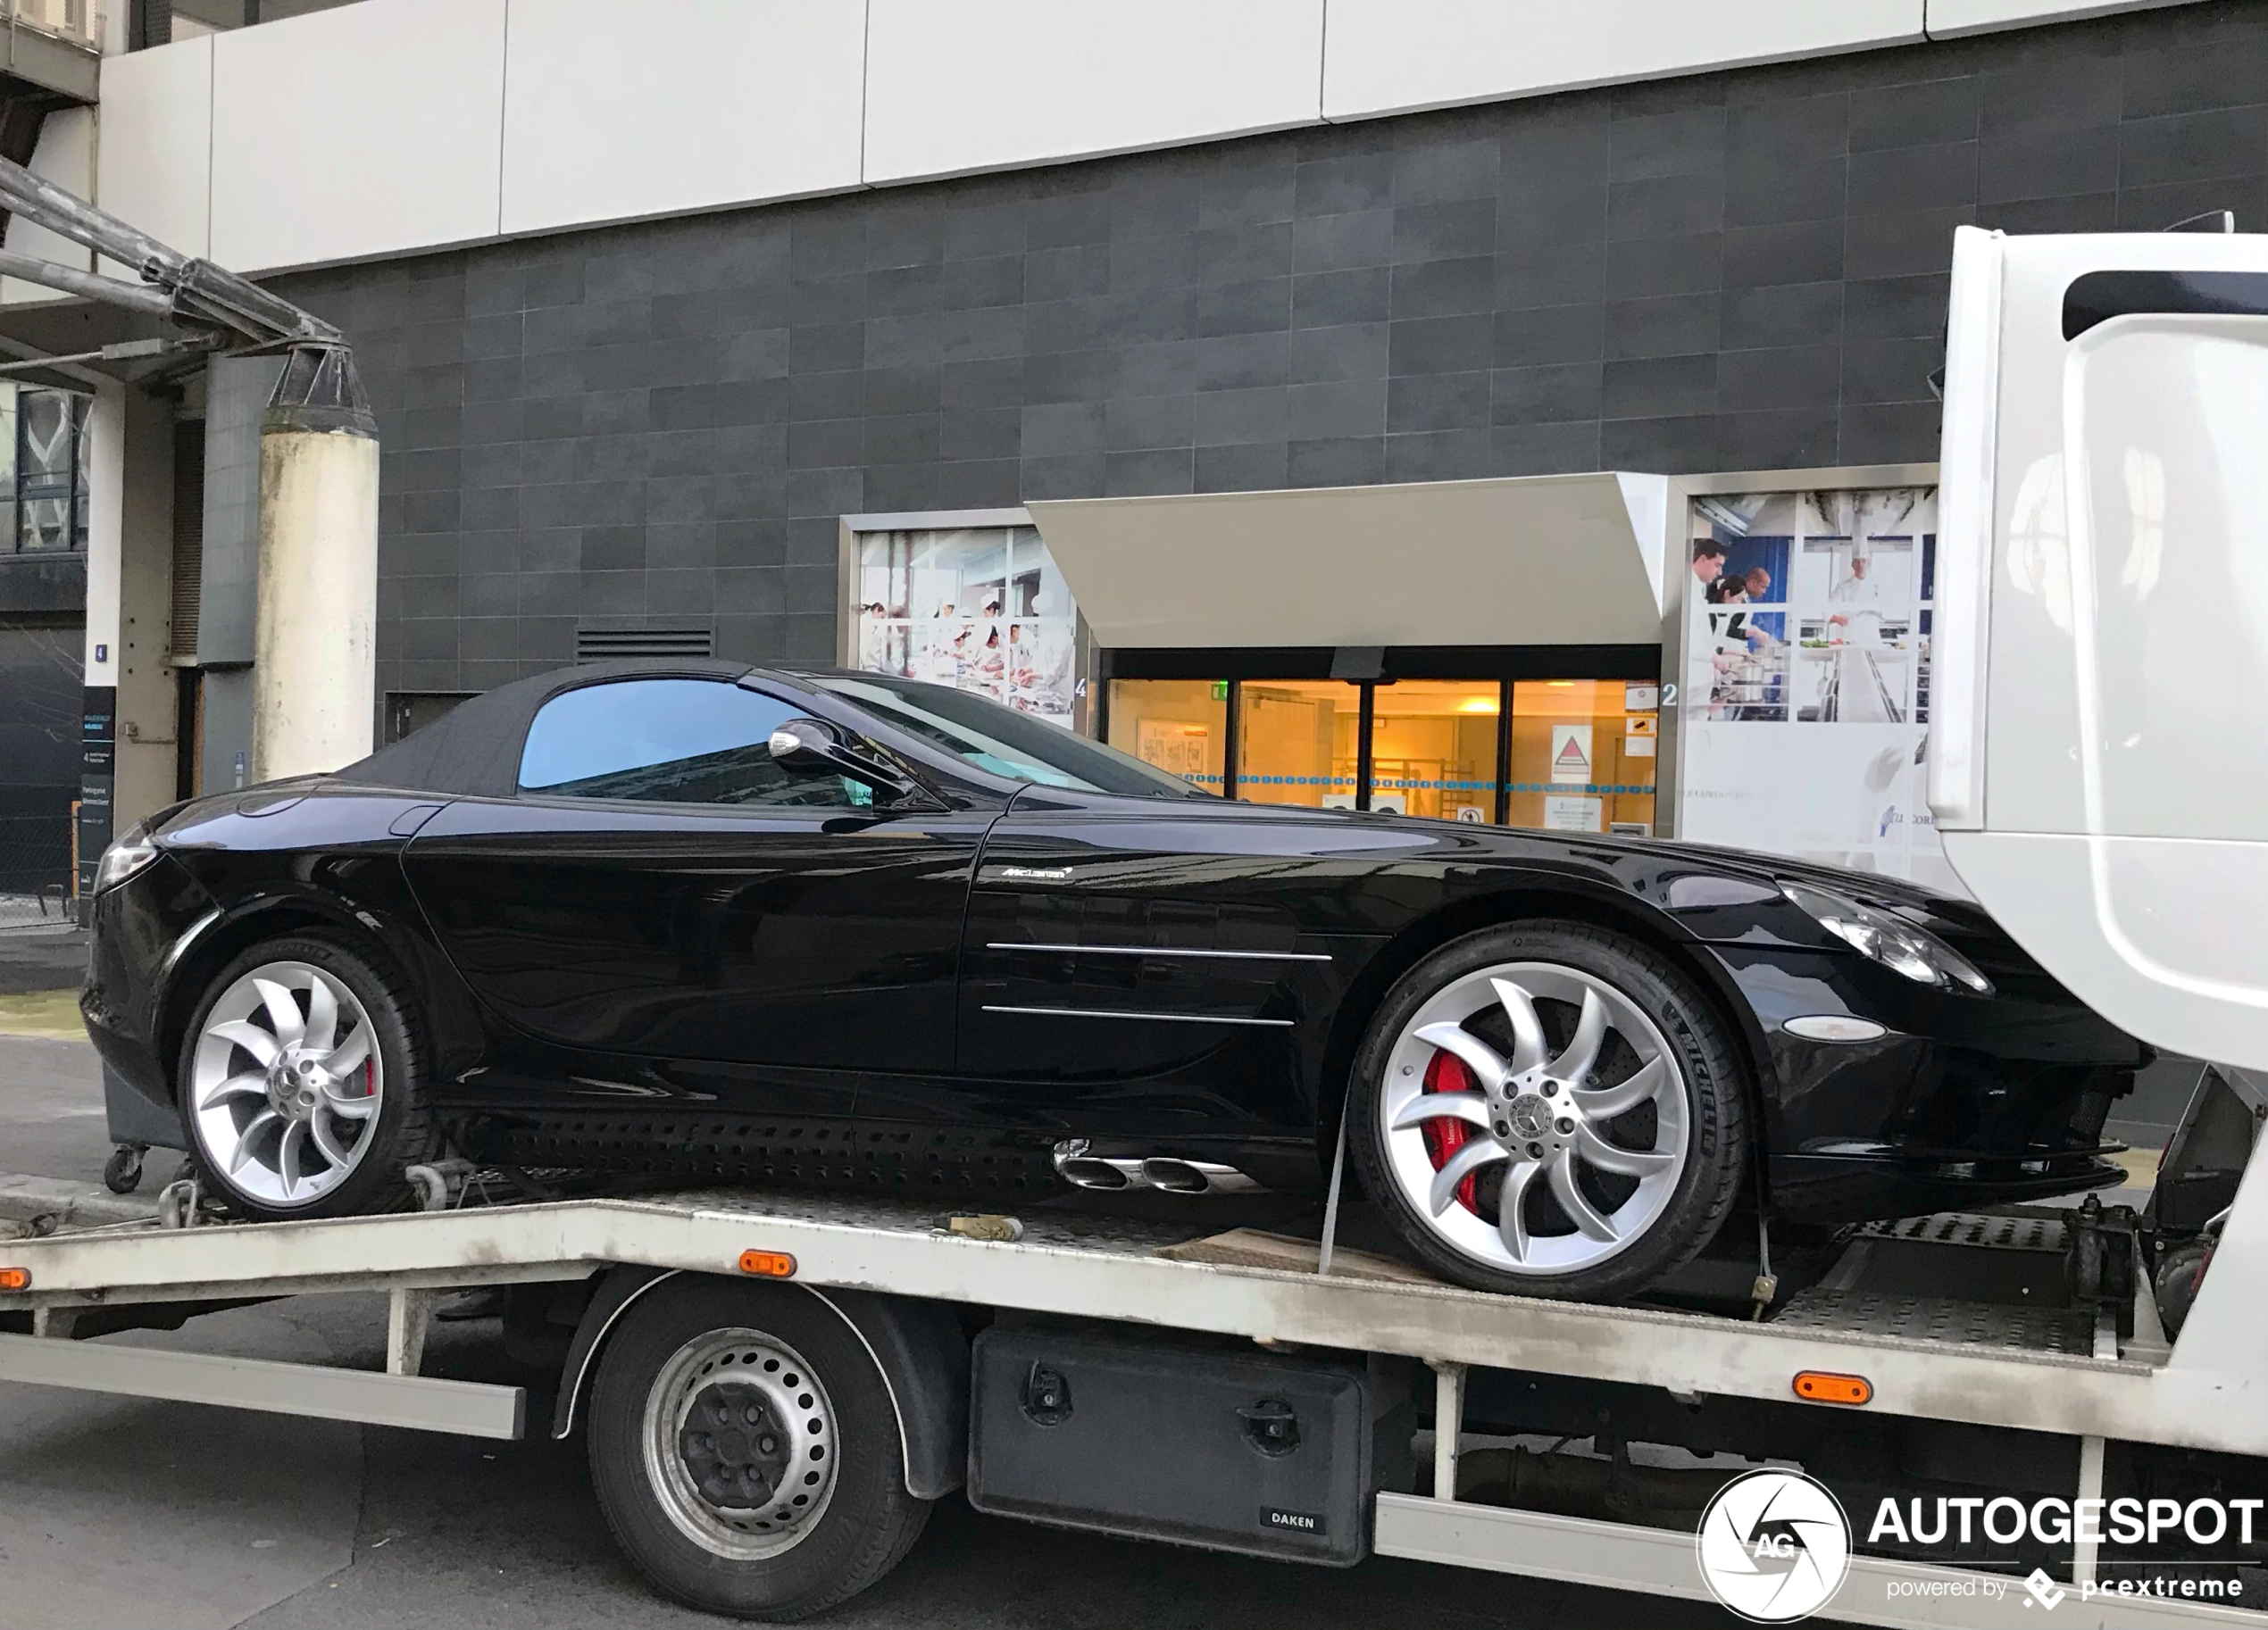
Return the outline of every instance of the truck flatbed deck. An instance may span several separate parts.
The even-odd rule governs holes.
[[[1934,1218],[1863,1232],[1827,1275],[1762,1322],[1654,1307],[1611,1307],[1500,1296],[1431,1284],[1188,1260],[1190,1246],[1220,1228],[1202,1214],[1164,1221],[1103,1214],[1058,1201],[1025,1206],[1013,1239],[967,1237],[934,1202],[719,1188],[268,1225],[120,1226],[0,1243],[0,1268],[17,1272],[0,1312],[30,1312],[36,1335],[0,1335],[0,1378],[493,1437],[529,1431],[523,1391],[421,1376],[424,1322],[437,1293],[472,1286],[571,1282],[623,1269],[779,1279],[820,1293],[852,1292],[1250,1342],[1274,1352],[1309,1349],[1420,1360],[1432,1369],[1436,1418],[1461,1420],[1469,1373],[1506,1371],[1789,1405],[1799,1375],[1864,1377],[1866,1402],[1799,1406],[2053,1434],[2080,1442],[2079,1496],[2099,1492],[2105,1440],[2257,1455],[2268,1452],[2268,1415],[2246,1376],[2184,1361],[2165,1345],[2141,1292],[2134,1335],[2122,1344],[2112,1312],[2006,1305],[1864,1289],[1865,1258],[1877,1252],[2051,1255],[2065,1225],[2052,1215]],[[1703,1597],[1688,1534],[1455,1500],[1460,1435],[1435,1434],[1434,1486],[1445,1494],[1379,1493],[1371,1546],[1376,1552]],[[63,1339],[88,1315],[154,1303],[196,1303],[338,1292],[382,1292],[391,1297],[389,1374],[266,1363]],[[1867,1623],[1979,1626],[2039,1622],[2022,1591],[2004,1576],[1859,1557],[1830,1616]],[[2260,1624],[2260,1616],[2219,1606],[2121,1599],[2100,1605],[2119,1626]],[[581,1375],[571,1362],[554,1431],[571,1427]],[[2079,1558],[2073,1584],[2091,1576],[2092,1557]]]

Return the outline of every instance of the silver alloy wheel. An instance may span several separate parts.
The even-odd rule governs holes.
[[[276,961],[254,969],[230,985],[206,1013],[188,1084],[204,1156],[231,1185],[254,1199],[284,1209],[312,1204],[354,1171],[375,1140],[371,1124],[382,1103],[383,1067],[372,1021],[358,998],[335,976],[300,961]]]
[[[1603,1263],[1641,1238],[1668,1204],[1688,1160],[1688,1126],[1684,1085],[1677,1061],[1661,1031],[1634,1001],[1604,979],[1565,965],[1522,962],[1482,969],[1441,988],[1410,1018],[1389,1052],[1378,1110],[1387,1163],[1405,1198],[1446,1243],[1499,1271],[1532,1278],[1569,1275]],[[1458,1199],[1463,1182],[1501,1162],[1505,1167],[1494,1223]],[[1443,1051],[1455,1055],[1479,1084],[1476,1091],[1425,1092],[1428,1068]],[[1648,1102],[1655,1110],[1654,1138],[1649,1148],[1628,1147],[1607,1135],[1610,1123]],[[1532,1186],[1539,1179],[1573,1228],[1564,1235],[1531,1233],[1528,1215]],[[1579,1183],[1583,1168],[1635,1181],[1611,1210],[1594,1204]],[[1538,1002],[1563,1002],[1579,1010],[1571,1038],[1552,1058]],[[1463,1125],[1467,1138],[1437,1169],[1422,1128],[1447,1119]],[[1500,1011],[1513,1038],[1508,1057],[1465,1027],[1491,1010]],[[1618,1034],[1637,1060],[1611,1082],[1599,1080],[1601,1060]]]
[[[685,1535],[713,1554],[738,1562],[780,1555],[805,1539],[829,1504],[837,1479],[837,1421],[827,1391],[798,1353],[772,1336],[745,1327],[707,1332],[688,1342],[661,1368],[647,1395],[642,1436],[646,1470],[664,1512]]]

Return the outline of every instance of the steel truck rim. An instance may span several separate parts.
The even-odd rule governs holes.
[[[837,1480],[837,1419],[827,1391],[800,1355],[779,1340],[751,1328],[712,1330],[687,1343],[663,1365],[648,1393],[641,1435],[646,1470],[664,1512],[685,1536],[718,1557],[746,1562],[779,1555],[801,1543],[828,1508]]]

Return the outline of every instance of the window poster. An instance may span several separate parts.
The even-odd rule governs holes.
[[[1748,848],[1960,889],[1934,831],[1924,794],[1936,540],[1936,491],[1931,487],[1708,496],[1694,501],[1689,528],[1681,835],[1693,840]]]
[[[943,684],[979,694],[1069,728],[1074,717],[1075,611],[1069,591],[1036,530],[1026,527],[863,534],[859,539],[855,610],[855,664],[862,669]]]

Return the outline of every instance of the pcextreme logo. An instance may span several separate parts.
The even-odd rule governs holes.
[[[1822,1484],[1800,1473],[1766,1468],[1744,1475],[1721,1488],[1704,1513],[1697,1538],[1698,1562],[1705,1582],[1720,1602],[1739,1617],[1762,1624],[1787,1624],[1809,1617],[1832,1599],[1848,1573],[1851,1544],[1850,1525],[1839,1501]]]

